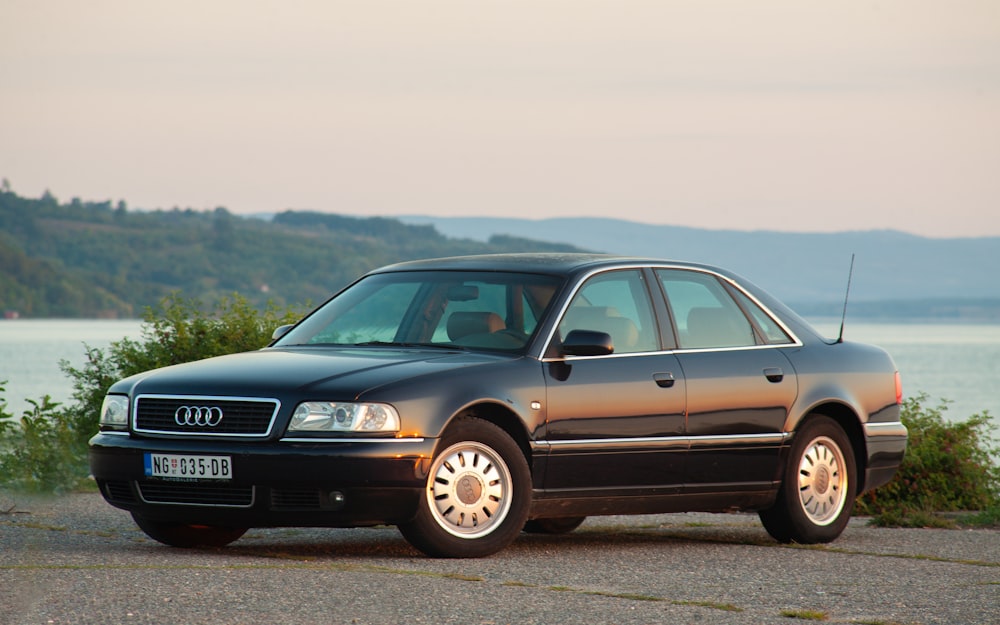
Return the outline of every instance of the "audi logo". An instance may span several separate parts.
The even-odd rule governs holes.
[[[207,406],[181,406],[176,410],[174,419],[177,425],[184,426],[215,427],[220,424],[223,418],[223,412],[221,408],[215,406],[211,407]]]

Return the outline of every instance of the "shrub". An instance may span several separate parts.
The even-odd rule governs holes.
[[[48,395],[39,400],[27,400],[32,407],[25,411],[19,421],[11,421],[12,415],[6,412],[6,403],[0,404],[0,474],[4,487],[24,491],[58,491],[78,483],[87,476],[86,465],[79,462],[79,447],[75,430],[65,411],[59,409],[59,404],[52,402]]]
[[[112,344],[105,350],[86,347],[86,359],[81,367],[75,368],[63,361],[61,368],[73,381],[72,402],[65,406],[50,401],[49,397],[29,402],[32,406],[18,421],[12,421],[0,396],[0,485],[12,489],[47,492],[59,492],[77,488],[88,476],[88,439],[97,431],[100,408],[108,388],[119,379],[151,369],[225,354],[258,349],[268,344],[273,328],[294,321],[299,316],[293,309],[279,310],[272,305],[262,312],[255,311],[241,296],[223,297],[207,312],[197,300],[186,300],[175,294],[166,298],[155,308],[146,309],[140,341],[125,338]]]
[[[994,463],[998,451],[991,436],[994,426],[987,412],[975,414],[963,421],[947,422],[942,415],[947,409],[947,402],[943,401],[936,407],[928,406],[926,393],[904,400],[900,418],[910,431],[908,448],[899,471],[891,483],[859,497],[857,507],[858,514],[874,515],[876,524],[926,526],[937,522],[930,520],[935,512],[950,511],[983,511],[997,508],[1000,503],[1000,469]]]

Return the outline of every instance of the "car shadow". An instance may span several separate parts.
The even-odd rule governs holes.
[[[550,555],[554,551],[592,551],[595,547],[608,548],[652,547],[694,543],[754,546],[778,546],[761,527],[744,525],[675,525],[627,526],[623,527],[596,525],[589,528],[586,524],[574,532],[556,535],[523,533],[500,554],[528,556],[538,553]],[[278,529],[252,530],[240,540],[223,549],[226,555],[310,561],[347,558],[372,559],[427,558],[407,543],[395,528],[386,526],[375,528],[341,529]]]

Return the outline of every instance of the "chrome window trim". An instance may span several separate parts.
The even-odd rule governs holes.
[[[671,352],[682,353],[721,352],[762,350],[767,349],[794,348],[802,347],[801,343],[783,343],[781,344],[772,344],[745,346],[723,347],[710,347],[688,348],[673,350]]]
[[[662,351],[631,352],[625,353],[590,356],[573,356],[569,355],[563,356],[557,356],[539,359],[542,362],[559,362],[582,361],[598,359],[608,359],[632,357],[648,357],[673,353],[674,350],[666,350]]]
[[[766,314],[793,340],[788,343],[712,348],[683,348],[679,347],[675,349],[640,352],[632,352],[599,356],[572,356],[545,358],[538,358],[543,362],[554,362],[584,359],[594,359],[656,354],[707,352],[789,347],[801,347],[803,343],[778,315],[774,313],[757,298],[732,279],[715,271],[705,268],[668,263],[637,263],[619,265],[611,267],[600,267],[589,270],[578,278],[572,291],[566,298],[541,349],[540,356],[546,354],[553,341],[559,325],[571,303],[583,285],[594,276],[603,273],[622,270],[663,269],[685,271],[707,274],[727,283],[743,294]]]
[[[144,434],[154,434],[158,436],[181,437],[222,437],[248,439],[262,439],[269,438],[273,432],[277,416],[281,407],[281,402],[276,398],[236,396],[190,395],[157,394],[139,394],[132,400],[132,412],[131,431]],[[216,432],[180,432],[168,430],[159,430],[138,428],[138,401],[143,398],[154,399],[167,399],[198,402],[203,401],[237,401],[273,404],[274,408],[265,432],[256,434],[240,434]]]
[[[599,359],[633,357],[701,353],[743,351],[788,348],[794,348],[801,347],[801,344],[786,343],[788,344],[779,344],[759,345],[740,347],[694,348],[642,352],[589,356],[557,356],[539,359],[542,362],[567,362]]]

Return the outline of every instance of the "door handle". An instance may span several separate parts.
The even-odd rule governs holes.
[[[653,378],[658,386],[662,388],[669,388],[673,386],[675,382],[675,379],[673,374],[669,372],[665,372],[663,373],[654,373]]]
[[[782,369],[775,367],[770,368],[765,368],[763,372],[768,381],[773,383],[777,383],[782,381],[784,376]]]

